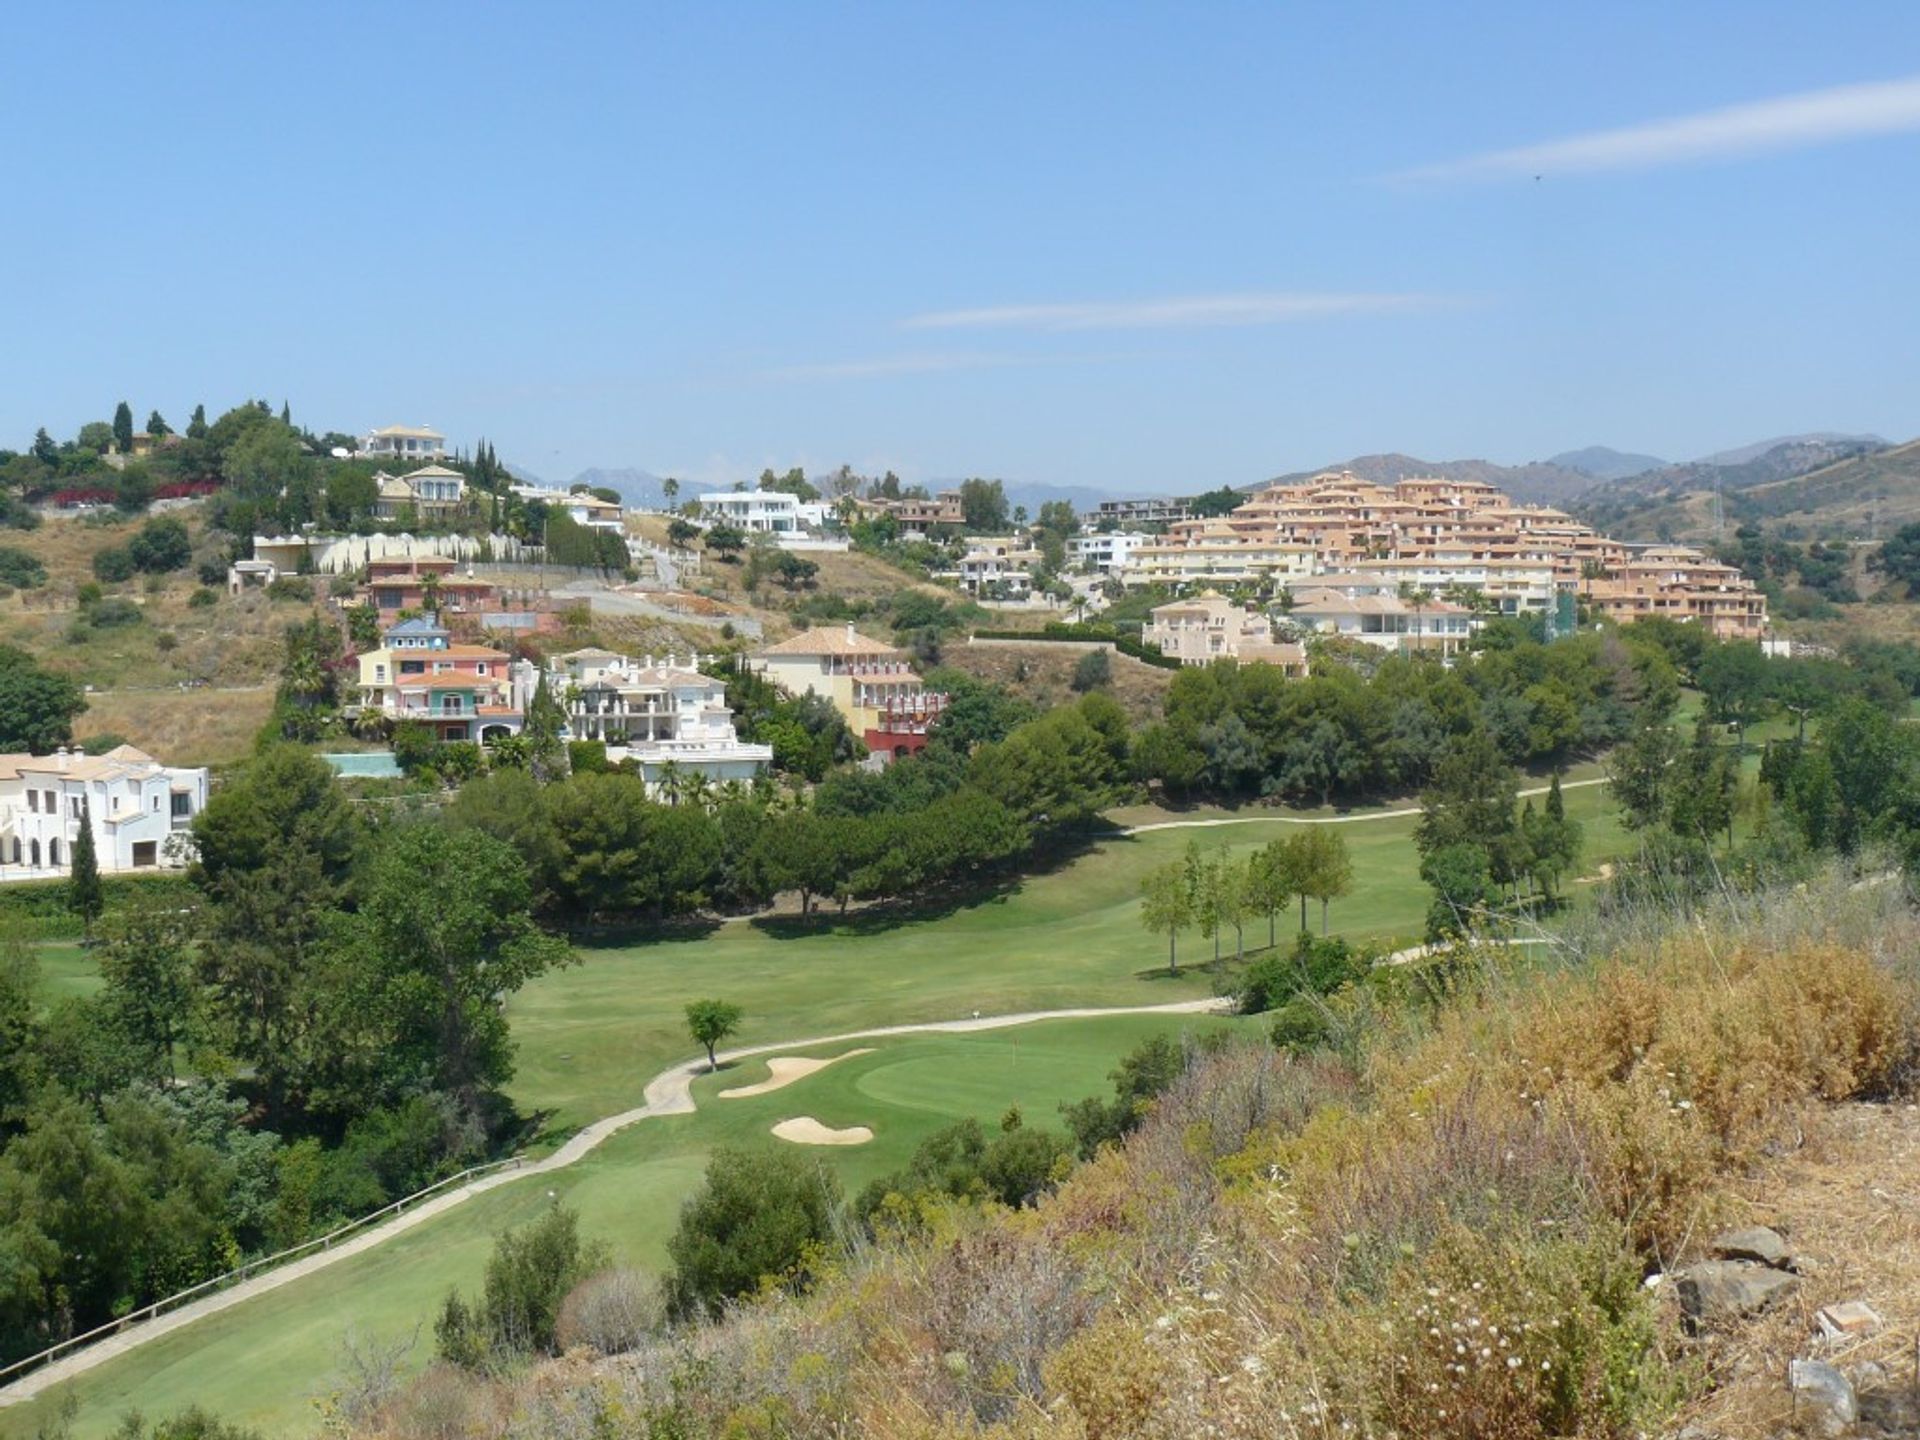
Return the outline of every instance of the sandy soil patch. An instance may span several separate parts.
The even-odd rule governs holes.
[[[864,1144],[873,1138],[873,1131],[865,1126],[855,1126],[843,1129],[834,1129],[826,1126],[811,1116],[802,1116],[781,1121],[772,1127],[772,1133],[776,1138],[800,1144],[838,1146]]]
[[[822,1058],[783,1056],[770,1058],[767,1063],[770,1075],[768,1080],[747,1086],[733,1088],[719,1092],[718,1098],[747,1098],[773,1092],[804,1078],[837,1061],[872,1053],[872,1047],[862,1047],[845,1052],[841,1055]]]
[[[1573,883],[1582,885],[1608,882],[1614,877],[1615,868],[1612,862],[1603,862],[1598,868],[1597,873],[1576,878]]]

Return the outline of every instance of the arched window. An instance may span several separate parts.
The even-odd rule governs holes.
[[[50,867],[57,868],[61,865],[61,842],[57,837],[48,841],[48,862]]]
[[[31,866],[38,868],[41,863],[41,848],[39,840],[35,838],[30,843]]]

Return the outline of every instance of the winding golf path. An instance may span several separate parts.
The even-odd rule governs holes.
[[[694,1112],[691,1082],[706,1066],[698,1057],[663,1070],[645,1086],[643,1105],[588,1124],[549,1156],[514,1169],[498,1171],[436,1197],[338,1245],[268,1271],[77,1350],[0,1389],[0,1408],[29,1401],[52,1387],[176,1330],[380,1245],[486,1191],[553,1172],[576,1163],[615,1133],[648,1118]],[[964,1033],[1000,1029],[1047,1021],[1131,1015],[1220,1013],[1230,1008],[1231,1000],[1221,997],[1154,1005],[1060,1009],[888,1026],[720,1051],[718,1059],[725,1062],[855,1040],[927,1033]]]

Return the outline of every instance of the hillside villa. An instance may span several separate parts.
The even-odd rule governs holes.
[[[1204,665],[1218,659],[1278,665],[1289,676],[1305,676],[1308,668],[1304,648],[1296,643],[1275,641],[1271,622],[1260,612],[1234,604],[1216,592],[1208,591],[1191,599],[1176,601],[1152,609],[1142,640],[1187,666]]]
[[[361,441],[360,453],[364,457],[379,460],[415,461],[437,461],[448,457],[444,435],[427,427],[413,427],[396,425],[373,430]]]
[[[450,632],[436,621],[422,618],[401,621],[384,631],[381,646],[358,656],[360,705],[394,719],[426,723],[442,741],[488,741],[518,734],[524,721],[524,701],[512,679],[510,656],[488,646],[454,643]]]
[[[97,757],[64,748],[49,756],[0,755],[0,880],[68,875],[84,807],[90,823],[99,868],[104,874],[185,865],[192,859],[190,826],[207,801],[209,773],[205,768],[169,767],[128,744]]]
[[[749,534],[767,533],[777,537],[802,535],[824,529],[830,521],[830,507],[822,502],[804,502],[785,491],[754,490],[704,493],[695,497],[703,520],[711,524],[725,524]]]
[[[946,705],[946,694],[926,690],[901,650],[861,636],[849,622],[845,627],[824,626],[804,631],[755,653],[749,663],[789,695],[818,694],[830,700],[871,753],[885,757],[903,756],[923,749],[931,727]]]
[[[605,742],[610,763],[635,762],[650,793],[671,795],[679,782],[694,776],[711,785],[739,782],[750,784],[772,764],[772,746],[741,741],[725,699],[725,683],[699,671],[696,656],[634,659],[603,649],[589,648],[554,657],[547,673],[550,692],[563,699],[569,738]]]
[[[440,465],[429,465],[399,476],[382,471],[374,476],[377,492],[374,515],[381,520],[398,520],[415,517],[422,522],[452,519],[459,511],[465,498],[465,477],[459,472]]]

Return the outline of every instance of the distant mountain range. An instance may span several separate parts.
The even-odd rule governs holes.
[[[1562,506],[1607,532],[1629,540],[1710,538],[1727,524],[1775,520],[1811,534],[1852,535],[1920,519],[1920,441],[1894,447],[1877,435],[1811,432],[1760,441],[1674,464],[1653,455],[1594,445],[1514,466],[1478,459],[1434,461],[1400,453],[1371,454],[1237,488],[1250,492],[1267,484],[1299,481],[1325,471],[1346,471],[1379,484],[1424,475],[1489,483],[1524,502]],[[661,477],[642,468],[583,469],[570,483],[614,490],[628,503],[657,509],[666,503]],[[1046,502],[1066,500],[1084,515],[1119,492],[1086,486],[1005,480],[1009,504],[1035,515]],[[730,487],[722,483],[681,480],[679,500]],[[958,478],[924,481],[930,491],[958,488]],[[1168,495],[1192,490],[1191,482],[1167,486]]]

